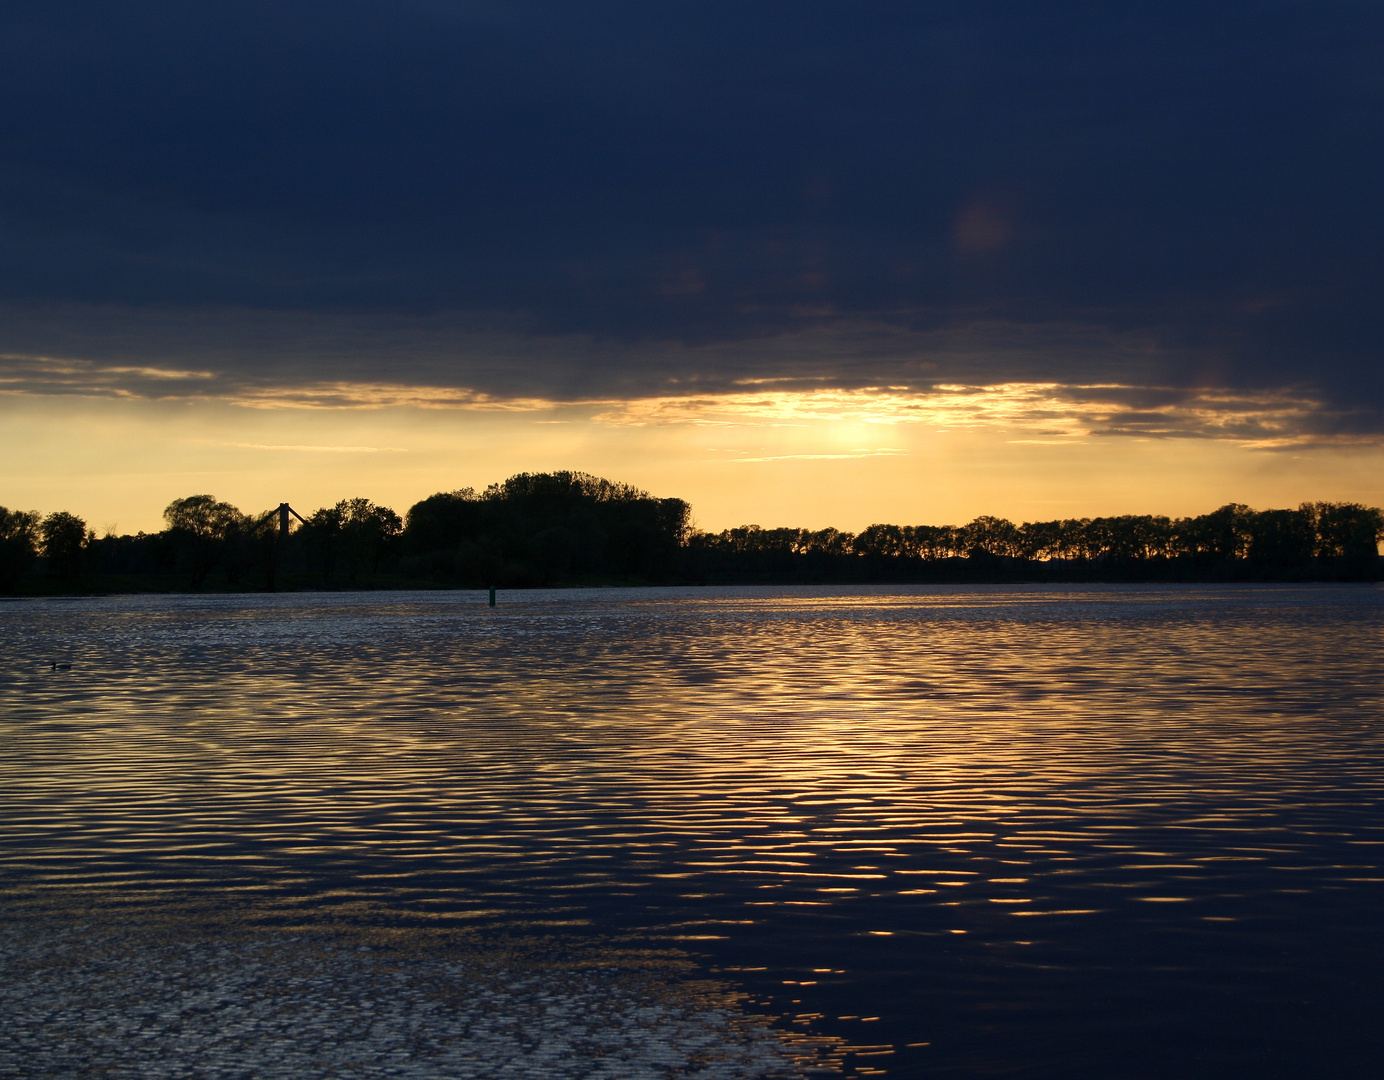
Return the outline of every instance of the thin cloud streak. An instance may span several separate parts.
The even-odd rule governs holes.
[[[879,449],[852,451],[840,453],[809,453],[746,457],[723,459],[726,464],[737,464],[795,460],[847,460],[876,457],[909,457],[908,451],[894,448],[881,448]]]
[[[212,371],[172,369],[146,365],[106,364],[88,360],[0,353],[0,393],[52,395],[69,394],[131,398],[187,397],[191,392],[179,388],[188,383],[215,384],[219,378]]]
[[[407,449],[394,447],[292,444],[267,444],[239,442],[226,444],[238,448],[271,451],[284,451],[330,453],[407,453]]]

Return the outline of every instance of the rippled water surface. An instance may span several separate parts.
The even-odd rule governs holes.
[[[99,599],[0,605],[0,885],[12,905],[115,906],[133,919],[182,905],[249,913],[263,923],[372,926],[403,934],[466,930],[472,941],[542,939],[552,951],[610,948],[627,957],[684,957],[678,978],[711,980],[792,1039],[825,1040],[817,1065],[853,1076],[1377,1076],[1379,1015],[1384,1004],[1384,738],[1384,591],[1370,587],[1233,587],[907,590],[601,590],[502,594],[493,611],[478,594],[420,593]]]

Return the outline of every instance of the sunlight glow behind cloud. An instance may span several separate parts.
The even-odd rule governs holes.
[[[907,392],[757,393],[679,402],[529,403],[527,408],[394,405],[248,408],[217,397],[0,394],[0,460],[6,461],[0,504],[26,509],[72,511],[101,527],[117,521],[123,530],[158,529],[169,500],[204,491],[253,512],[288,502],[305,511],[361,495],[401,511],[434,492],[489,484],[517,472],[578,469],[691,501],[698,526],[714,530],[749,523],[858,530],[873,522],[958,524],[986,512],[1022,521],[1116,513],[1203,513],[1231,500],[1262,506],[1292,506],[1307,498],[1377,503],[1380,446],[1322,442],[1264,453],[1246,439],[1086,435],[1111,406],[1065,388]],[[1204,424],[1205,418],[1184,409],[1186,424]],[[1070,427],[1053,421],[1052,411],[1073,419]]]
[[[120,6],[9,5],[0,19],[0,91],[7,103],[0,187],[0,503],[109,515],[155,528],[168,499],[205,490],[248,507],[366,495],[393,505],[520,471],[578,468],[691,500],[706,524],[960,520],[971,514],[1202,513],[1229,499],[1280,506],[1308,497],[1384,502],[1384,276],[1378,194],[1384,183],[1378,5],[1149,5],[1109,15],[1061,2],[1047,5],[796,5],[791,20],[767,5],[546,5],[531,18],[463,5],[242,5]]]
[[[1049,438],[1078,439],[1096,435],[1123,435],[1147,438],[1184,437],[1228,439],[1260,447],[1300,445],[1325,438],[1310,431],[1310,421],[1324,410],[1319,403],[1279,394],[1255,395],[1218,390],[1191,392],[1113,384],[1071,387],[1053,383],[1008,383],[989,386],[938,385],[925,390],[891,387],[844,390],[773,391],[691,398],[663,397],[621,402],[593,416],[599,422],[614,424],[787,424],[832,421],[882,425],[923,424],[938,428],[993,427],[1034,430]]]
[[[854,387],[776,388],[773,379],[745,379],[746,390],[703,394],[559,399],[541,396],[509,396],[465,387],[342,379],[270,382],[206,371],[7,354],[1,358],[0,394],[215,401],[256,410],[367,410],[392,408],[545,414],[547,421],[589,422],[614,427],[704,426],[919,425],[942,429],[991,428],[1007,430],[1015,443],[1038,445],[1098,437],[1218,439],[1257,449],[1304,447],[1314,445],[1378,445],[1384,437],[1369,431],[1342,433],[1346,413],[1310,396],[1285,390],[1244,391],[1220,387],[1182,388],[1110,382],[1077,384],[1013,381],[984,384],[945,383]]]

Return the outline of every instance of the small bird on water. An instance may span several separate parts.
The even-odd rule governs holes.
[[[50,670],[55,671],[66,671],[71,670],[71,663],[59,663],[55,661],[50,664]]]

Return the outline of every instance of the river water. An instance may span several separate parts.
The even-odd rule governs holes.
[[[0,1076],[450,1076],[1339,1077],[1377,1075],[1384,992],[1384,591],[1376,587],[1190,587],[649,589],[504,592],[493,610],[479,594],[424,592],[20,601],[0,606],[0,888],[8,915],[0,939]]]

